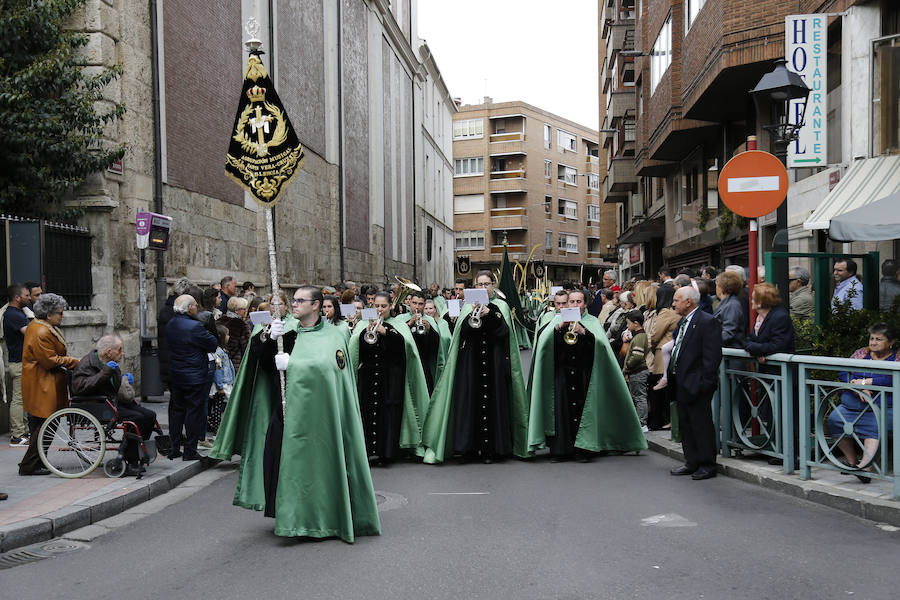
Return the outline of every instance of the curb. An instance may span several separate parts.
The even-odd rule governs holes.
[[[139,479],[140,485],[127,491],[115,492],[82,500],[53,512],[0,527],[0,552],[6,552],[13,549],[49,540],[108,518],[165,493],[175,488],[180,484],[211,467],[216,462],[204,459],[185,463],[174,471],[164,474],[152,475]]]
[[[864,498],[855,493],[820,484],[812,480],[803,480],[798,477],[756,468],[744,460],[717,456],[717,469],[718,473],[787,495],[841,511],[863,519],[900,527],[900,503],[888,501],[873,497]],[[662,442],[647,438],[649,449],[680,461],[684,462],[684,455],[674,442]]]

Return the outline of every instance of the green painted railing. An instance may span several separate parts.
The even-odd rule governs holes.
[[[886,397],[900,398],[900,363],[895,362],[790,354],[775,354],[767,357],[764,366],[741,350],[723,349],[719,390],[714,399],[713,409],[720,435],[719,445],[722,456],[730,456],[735,452],[755,452],[783,460],[783,472],[792,473],[797,459],[801,478],[809,479],[813,468],[830,469],[893,482],[893,499],[900,499],[900,480],[894,473],[900,461],[900,411],[893,411],[892,419],[888,418]],[[878,429],[878,443],[871,463],[873,471],[862,471],[848,465],[838,445],[845,440],[862,453],[863,442],[854,427],[860,416],[844,418],[839,411],[834,419],[842,425],[840,431],[829,431],[828,418],[841,402],[841,394],[845,391],[856,393],[866,390],[872,396],[864,412],[874,414]],[[841,372],[858,372],[891,376],[891,385],[860,385],[831,380],[827,375]],[[795,448],[793,434],[795,406],[799,421],[799,445]]]

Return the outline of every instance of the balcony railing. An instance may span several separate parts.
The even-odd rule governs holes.
[[[526,173],[525,169],[515,169],[517,170],[495,171],[490,172],[490,180],[497,180],[519,178],[524,178]]]
[[[510,244],[507,246],[509,254],[525,254],[527,246],[524,244]],[[490,250],[491,254],[502,254],[504,249],[504,245],[493,245]]]
[[[510,208],[494,208],[490,210],[490,228],[493,230],[522,230],[527,229],[527,209],[524,207],[512,207]]]
[[[510,142],[513,141],[524,142],[526,138],[524,132],[507,132],[503,133],[492,134],[490,137],[490,143]]]
[[[621,91],[613,91],[609,93],[609,98],[607,106],[607,113],[610,119],[624,118],[628,111],[634,112],[635,108],[635,97],[634,88],[628,88]]]
[[[607,194],[607,202],[618,202],[626,200],[629,193],[635,190],[638,182],[638,178],[635,174],[634,163],[633,157],[621,157],[612,159],[608,168],[605,184]],[[612,196],[618,197],[616,199],[610,198]]]

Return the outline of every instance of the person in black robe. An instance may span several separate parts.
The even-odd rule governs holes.
[[[456,322],[461,329],[455,376],[455,392],[454,452],[462,456],[464,461],[479,458],[486,464],[512,455],[512,440],[510,410],[511,369],[509,353],[509,338],[511,331],[499,308],[492,302],[480,309],[481,327],[472,328],[470,316]],[[492,277],[488,271],[481,271],[476,280],[476,286],[486,288],[490,298],[494,298]]]
[[[359,364],[357,374],[357,386],[368,457],[375,457],[377,466],[386,466],[400,456],[400,439],[403,404],[405,393],[406,354],[404,337],[391,325],[384,322],[377,328],[377,341],[372,344],[365,341],[366,329],[359,329]],[[377,292],[373,306],[384,321],[390,318],[391,306],[391,295],[385,292]]]
[[[422,323],[425,330],[422,334],[416,330],[418,314],[424,315],[425,301],[425,293],[416,291],[412,291],[409,295],[409,301],[413,316],[407,321],[416,344],[425,377],[429,395],[433,392],[440,347],[440,334],[423,318]]]
[[[556,435],[547,439],[551,461],[557,462],[574,458],[582,462],[590,461],[590,455],[576,449],[575,444],[591,376],[594,357],[594,335],[579,324],[575,325],[576,340],[574,344],[567,344],[564,338],[570,327],[570,323],[559,323],[554,332],[554,414]],[[580,309],[583,315],[586,309],[584,291],[574,290],[568,294],[569,307]]]

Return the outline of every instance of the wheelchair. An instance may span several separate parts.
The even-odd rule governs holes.
[[[144,467],[155,461],[159,453],[168,454],[171,449],[171,443],[168,435],[164,435],[158,421],[154,425],[155,439],[144,440],[138,427],[133,421],[120,420],[115,404],[104,396],[71,396],[71,371],[65,369],[69,397],[68,406],[56,411],[43,423],[38,432],[38,454],[45,467],[57,476],[64,478],[80,478],[89,474],[102,464],[104,473],[111,478],[121,477],[126,473],[125,449],[127,440],[137,441],[140,465]],[[106,458],[106,450],[116,450],[115,456]]]

